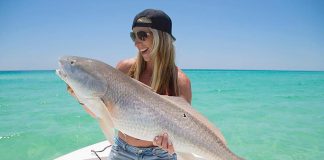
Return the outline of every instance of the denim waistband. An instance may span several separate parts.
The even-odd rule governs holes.
[[[146,153],[154,151],[155,149],[159,149],[159,147],[136,147],[128,144],[123,140],[117,136],[116,138],[115,136],[115,142],[117,146],[118,144],[118,146],[123,148],[125,150],[133,153],[138,154]]]

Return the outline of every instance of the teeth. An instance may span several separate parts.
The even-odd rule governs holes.
[[[144,48],[146,49],[141,49],[140,52],[143,52],[147,50],[149,48]]]

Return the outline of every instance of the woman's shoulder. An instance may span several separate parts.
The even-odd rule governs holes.
[[[116,69],[117,69],[125,73],[129,73],[128,72],[134,63],[135,63],[136,59],[135,58],[132,58],[128,59],[122,60],[117,64]]]
[[[189,83],[190,85],[190,80],[184,72],[179,68],[178,69],[178,81],[181,83],[188,84]]]

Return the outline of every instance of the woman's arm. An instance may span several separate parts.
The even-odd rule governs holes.
[[[178,69],[178,86],[180,90],[180,94],[179,96],[184,98],[190,104],[191,104],[192,96],[191,85],[190,80],[185,74],[182,70]],[[175,152],[172,142],[169,141],[167,132],[165,133],[155,137],[153,141],[153,144],[162,148],[172,154]]]
[[[117,69],[121,71],[126,74],[127,74],[132,66],[135,62],[135,61],[134,57],[133,59],[128,59],[120,61],[117,65],[116,68]]]
[[[182,70],[178,69],[178,84],[180,92],[180,97],[182,97],[186,100],[187,100],[188,103],[191,104],[192,97],[191,84],[190,80],[185,74]]]

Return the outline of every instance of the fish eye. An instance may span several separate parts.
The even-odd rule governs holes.
[[[72,65],[76,64],[75,63],[75,60],[71,60],[70,63]]]

